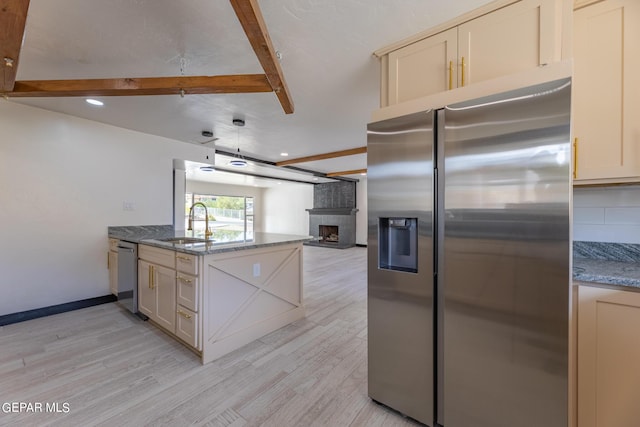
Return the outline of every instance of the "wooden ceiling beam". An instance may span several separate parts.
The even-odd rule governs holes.
[[[276,166],[284,166],[294,164],[334,158],[355,155],[359,154],[363,154],[367,152],[367,147],[359,147],[356,148],[332,152],[315,155],[276,162]]]
[[[334,172],[326,173],[326,176],[329,177],[342,176],[349,175],[362,174],[367,172],[367,169],[355,169],[357,170],[353,170]]]
[[[144,78],[89,79],[71,80],[56,80],[16,81],[13,91],[4,93],[9,97],[64,97],[87,96],[118,96],[204,94],[239,93],[269,92],[273,91],[265,75],[253,74],[251,75],[195,76]]]
[[[0,0],[0,66],[2,69],[0,83],[0,93],[13,90],[19,62],[19,57],[23,39],[28,9],[30,0]]]
[[[294,105],[284,78],[284,76],[268,33],[267,28],[258,5],[257,0],[230,0],[236,14],[261,65],[273,90],[278,98],[286,114],[290,114],[294,112]]]

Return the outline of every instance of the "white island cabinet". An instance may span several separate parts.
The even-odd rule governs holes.
[[[154,240],[145,240],[140,243],[139,294],[139,310],[160,326],[201,356],[202,363],[208,363],[248,343],[305,316],[303,300],[302,242],[309,239],[304,236],[292,236],[258,233],[254,240],[239,243],[217,244],[175,244]],[[164,271],[162,283],[155,275]]]
[[[299,319],[304,317],[302,267],[302,243],[209,255],[204,257],[203,312],[203,363],[207,363],[264,335]]]

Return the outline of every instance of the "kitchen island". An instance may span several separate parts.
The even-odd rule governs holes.
[[[302,243],[311,237],[269,233],[236,234],[228,232],[216,233],[208,240],[189,235],[146,235],[138,241],[138,309],[154,323],[185,344],[199,355],[203,363],[208,363],[268,333],[304,317],[302,255]],[[117,238],[118,234],[110,229],[110,238]],[[128,235],[127,240],[135,240],[134,236]]]

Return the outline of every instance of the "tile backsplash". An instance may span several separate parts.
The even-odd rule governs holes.
[[[602,187],[592,188],[574,188],[573,225],[574,241],[632,243],[636,244],[640,243],[640,184],[631,186]]]

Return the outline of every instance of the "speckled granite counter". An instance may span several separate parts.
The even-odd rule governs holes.
[[[210,241],[182,244],[162,241],[162,239],[177,237],[202,237],[189,232],[185,233],[176,233],[172,225],[153,225],[149,226],[134,226],[108,227],[108,238],[115,238],[141,244],[197,255],[203,255],[274,246],[292,243],[304,242],[312,239],[311,235],[307,236],[257,232],[244,236],[244,232],[224,230],[214,230]]]
[[[204,255],[243,250],[267,247],[293,243],[301,243],[311,239],[311,236],[306,236],[255,232],[250,238],[244,239],[229,239],[231,238],[221,239],[217,238],[215,230],[211,240],[213,241],[182,244],[167,242],[155,239],[143,239],[139,243],[166,249],[197,255]]]
[[[144,239],[158,239],[174,237],[175,234],[173,225],[148,225],[144,226],[108,226],[108,237],[131,242],[134,243],[138,243]]]
[[[630,244],[592,242],[574,242],[573,279],[577,281],[636,288],[640,288],[640,245]]]

